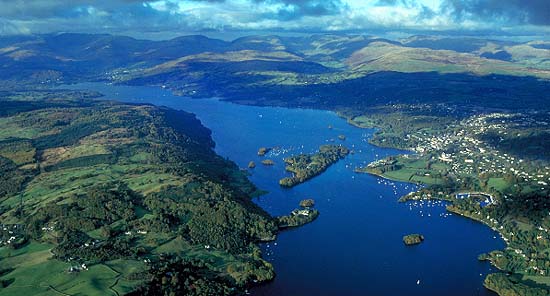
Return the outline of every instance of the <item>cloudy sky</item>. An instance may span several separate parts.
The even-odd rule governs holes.
[[[0,31],[1,35],[58,32],[92,32],[142,34],[162,32],[188,33],[193,32],[220,32],[287,31],[291,32],[380,31],[400,31],[404,32],[423,31],[466,32],[495,32],[515,34],[550,34],[550,0],[345,0],[161,0],[155,1],[133,0],[0,0]]]

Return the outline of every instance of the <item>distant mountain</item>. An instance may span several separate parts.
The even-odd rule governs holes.
[[[155,42],[148,51],[140,51],[139,60],[145,63],[152,64],[160,63],[185,56],[208,52],[223,52],[228,51],[228,47],[229,43],[218,39],[213,39],[200,35],[193,35],[189,36],[184,36],[165,41]]]
[[[304,90],[303,96],[325,97],[327,92],[316,93],[316,89],[325,87],[331,89],[336,84],[354,85],[361,94],[372,93],[372,89],[355,81],[380,72],[456,74],[479,76],[498,75],[516,77],[520,76],[550,79],[550,56],[549,43],[542,41],[522,43],[489,40],[478,38],[448,38],[428,36],[415,36],[399,41],[394,41],[366,35],[326,34],[289,37],[273,36],[247,36],[229,42],[198,35],[180,37],[163,41],[140,40],[122,36],[82,34],[55,34],[33,36],[0,38],[0,80],[20,85],[25,82],[36,83],[52,83],[95,80],[147,85],[163,85],[183,95],[202,96],[242,96],[242,90],[255,88],[261,95],[278,97],[288,88]],[[503,93],[513,93],[517,90],[502,90]]]
[[[185,58],[189,60],[200,54],[229,53],[239,55],[248,60],[257,60],[249,53],[283,53],[299,57],[305,62],[313,63],[345,71],[348,65],[355,69],[358,63],[366,64],[361,57],[367,57],[372,65],[361,67],[370,71],[415,71],[415,67],[410,70],[399,60],[407,60],[407,64],[418,62],[412,66],[419,66],[421,71],[463,72],[483,75],[488,74],[529,75],[543,77],[549,77],[544,70],[549,68],[548,43],[534,42],[524,44],[472,38],[444,38],[424,36],[416,36],[405,39],[400,42],[365,35],[317,35],[297,37],[262,36],[251,36],[239,38],[231,42],[213,39],[198,35],[186,36],[164,41],[138,40],[130,37],[101,34],[83,34],[65,33],[61,34],[0,38],[0,61],[4,69],[3,78],[13,77],[18,75],[22,78],[50,71],[54,78],[65,77],[77,78],[95,76],[99,78],[103,73],[117,69],[147,69],[172,63],[178,63]],[[274,67],[265,67],[264,63],[258,63],[258,69],[252,65],[245,70],[256,71],[271,70],[301,72],[296,70]],[[321,67],[312,72],[310,63],[305,73],[322,73]],[[507,61],[514,64],[503,64],[493,60]],[[379,63],[373,63],[373,59],[379,59]],[[475,55],[485,59],[474,59]],[[223,60],[232,63],[236,60]],[[523,69],[527,66],[534,69]],[[384,52],[384,56],[376,55]]]
[[[415,36],[412,36],[400,41],[404,46],[418,48],[427,48],[435,50],[450,50],[463,53],[472,53],[481,51],[485,47],[491,44],[501,47],[504,46],[510,46],[520,44],[516,42],[514,42],[493,40],[468,37],[448,37],[426,36],[419,35]]]
[[[6,70],[0,76],[4,78],[23,77],[46,71],[54,71],[60,76],[75,78],[82,77],[99,76],[102,72],[123,67],[131,67],[137,65],[154,65],[188,55],[206,52],[223,52],[227,45],[224,41],[212,39],[202,36],[187,36],[165,41],[157,41],[139,40],[129,37],[121,36],[86,34],[65,34],[45,35],[21,38],[0,38],[0,42],[3,46],[0,50],[0,61]]]
[[[449,50],[461,53],[467,53],[490,59],[495,59],[513,62],[539,69],[550,69],[550,42],[540,41],[533,41],[525,43],[487,39],[458,37],[454,38],[445,37],[423,36],[412,36],[401,41],[404,47],[425,48],[436,50]]]
[[[352,70],[372,72],[381,71],[394,71],[407,73],[418,72],[461,73],[470,73],[478,75],[501,74],[501,75],[532,76],[550,77],[550,71],[531,68],[521,64],[494,59],[483,58],[475,54],[458,52],[450,50],[437,50],[426,48],[418,48],[402,46],[383,42],[375,42],[353,53],[346,61]],[[510,58],[513,56],[509,54],[503,54]]]
[[[247,50],[262,51],[286,51],[287,49],[282,38],[277,36],[248,36],[239,38],[231,42],[227,47],[232,51]]]

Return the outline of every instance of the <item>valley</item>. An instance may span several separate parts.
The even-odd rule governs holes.
[[[52,274],[48,286],[38,282],[24,286],[29,268],[89,271],[90,281],[101,278],[102,287],[67,286],[60,289],[69,293],[75,289],[114,289],[119,293],[140,292],[153,294],[165,289],[189,293],[189,284],[178,284],[189,277],[188,273],[172,277],[174,284],[166,285],[165,271],[182,268],[198,275],[209,293],[225,294],[240,293],[257,283],[273,280],[275,271],[256,244],[274,239],[278,229],[275,217],[285,217],[294,207],[280,204],[271,213],[266,196],[252,202],[258,188],[284,195],[299,192],[302,199],[316,193],[333,192],[320,203],[320,217],[303,229],[316,229],[326,219],[335,225],[348,225],[324,212],[337,194],[316,180],[329,177],[334,187],[347,189],[346,198],[376,187],[369,181],[393,185],[393,195],[412,206],[445,202],[440,217],[452,213],[484,223],[500,234],[506,244],[466,254],[489,262],[500,271],[482,272],[484,286],[502,295],[547,295],[550,260],[548,249],[550,222],[548,208],[550,111],[547,106],[550,91],[547,40],[516,42],[479,38],[412,36],[395,40],[368,35],[326,34],[296,37],[250,36],[228,41],[190,35],[165,41],[138,40],[128,37],[93,34],[49,34],[0,39],[1,86],[0,181],[2,260],[12,267],[1,271],[2,293],[9,295],[16,288],[51,290],[68,277],[63,273]],[[354,152],[339,162],[318,160],[319,148],[337,139]],[[296,133],[275,136],[286,120],[267,119],[269,126],[258,122],[267,114],[292,114],[291,107],[305,113],[284,127]],[[284,275],[256,291],[270,295],[296,287],[289,278]],[[319,110],[334,111],[351,125],[337,129],[321,115],[303,116]],[[158,106],[165,105],[196,113],[214,132],[212,141],[209,131],[188,113]],[[461,198],[462,194],[478,192],[492,196],[489,204],[475,198]],[[407,185],[356,173],[365,172],[396,181],[417,184],[414,190],[403,190]],[[469,278],[465,293],[479,292],[480,282]],[[66,83],[97,81],[104,86],[79,84],[71,91]],[[323,130],[307,128],[310,121],[322,119]],[[401,229],[394,242],[419,229]],[[429,249],[433,234],[427,233],[428,240],[417,247]],[[257,154],[258,146],[282,148]],[[388,218],[369,212],[377,220],[392,224]],[[356,188],[347,182],[358,179],[363,188]],[[285,161],[295,176],[285,175]],[[263,127],[260,131],[246,126],[245,122]],[[277,183],[292,188],[283,194]],[[350,233],[350,242],[364,240]],[[366,157],[359,147],[374,151]],[[371,204],[352,199],[366,209]],[[433,283],[419,294],[439,286]],[[132,101],[129,105],[106,100]],[[309,165],[320,162],[322,166],[311,169]],[[413,225],[424,225],[410,216]],[[374,236],[376,228],[363,232]],[[336,271],[346,267],[333,263]],[[151,280],[143,280],[146,269]],[[339,246],[330,250],[346,252]],[[210,111],[221,118],[211,118]],[[384,249],[402,252],[383,245]],[[380,292],[378,285],[371,292]]]

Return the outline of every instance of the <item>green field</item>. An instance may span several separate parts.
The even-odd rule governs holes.
[[[388,166],[383,164],[378,166],[361,168],[356,171],[359,172],[366,172],[375,174],[392,180],[430,185],[439,185],[444,184],[441,174],[450,167],[442,162],[432,162],[426,159],[418,158],[411,158],[403,156],[398,156],[393,164]],[[428,162],[431,162],[428,169]]]
[[[502,192],[504,190],[509,187],[509,184],[502,178],[489,178],[488,182],[488,186],[493,188],[498,191]]]

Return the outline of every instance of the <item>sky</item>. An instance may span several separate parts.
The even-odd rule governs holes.
[[[550,0],[344,0],[157,0],[153,1],[133,0],[0,0],[0,35],[29,34],[60,32],[77,32],[137,35],[174,34],[213,32],[224,35],[239,32],[296,32],[300,33],[392,31],[407,32],[451,32],[455,33],[492,32],[499,34],[550,35]]]

